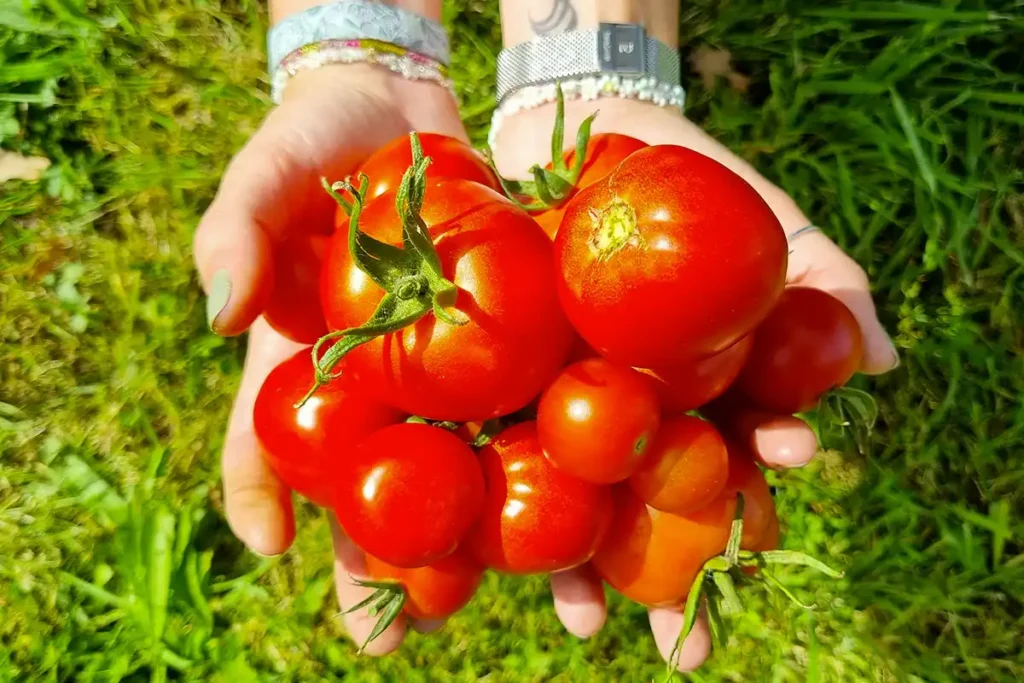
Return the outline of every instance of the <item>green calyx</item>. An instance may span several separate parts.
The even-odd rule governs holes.
[[[320,387],[340,376],[332,371],[351,350],[377,337],[396,332],[410,325],[431,312],[439,319],[453,325],[466,324],[467,320],[453,316],[447,309],[455,304],[458,291],[456,285],[444,276],[438,255],[428,230],[420,214],[426,190],[425,175],[431,159],[424,156],[418,135],[410,133],[413,163],[404,175],[396,196],[396,209],[402,220],[402,247],[395,246],[373,238],[360,229],[359,222],[370,180],[362,175],[358,189],[347,180],[329,185],[324,180],[324,187],[349,214],[349,248],[356,265],[386,293],[370,318],[361,326],[332,332],[319,339],[313,348],[312,354],[315,371],[315,383],[309,392],[295,407],[300,407]],[[351,202],[340,195],[341,190],[353,196]],[[332,344],[321,356],[321,350],[328,342]]]
[[[557,99],[555,123],[551,140],[551,171],[540,165],[535,165],[529,170],[534,180],[528,181],[516,181],[503,178],[494,165],[493,158],[489,156],[488,160],[506,194],[512,201],[525,210],[537,212],[557,207],[571,197],[579,178],[585,161],[587,145],[590,137],[590,129],[596,113],[584,120],[577,131],[573,168],[567,167],[563,154],[564,146],[564,97],[560,84],[556,84]]]
[[[369,615],[377,618],[374,627],[359,648],[361,654],[369,644],[378,637],[392,624],[402,611],[408,596],[402,584],[396,581],[380,581],[362,580],[353,578],[353,584],[363,587],[373,588],[375,592],[343,613],[348,614],[367,608]]]

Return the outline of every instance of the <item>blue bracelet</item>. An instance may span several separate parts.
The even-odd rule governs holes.
[[[268,60],[271,76],[275,73],[284,58],[297,49],[326,40],[372,39],[394,44],[446,65],[451,61],[448,37],[440,24],[417,14],[369,0],[342,0],[334,3],[312,7],[288,17],[271,29],[268,35]]]

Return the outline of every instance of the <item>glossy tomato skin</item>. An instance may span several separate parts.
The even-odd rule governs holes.
[[[664,412],[670,415],[680,415],[705,405],[723,395],[736,380],[753,346],[753,336],[748,335],[729,348],[713,356],[672,366],[668,366],[655,369],[637,369],[649,378],[659,398]]]
[[[327,507],[331,504],[339,470],[360,441],[378,429],[400,422],[406,416],[392,407],[360,394],[343,378],[325,385],[298,410],[294,406],[307,392],[313,384],[314,376],[310,350],[304,349],[277,366],[266,378],[257,396],[254,409],[255,430],[270,465],[288,487],[320,506]]]
[[[724,491],[730,470],[726,444],[715,428],[708,422],[696,417],[683,415],[665,421],[647,456],[638,469],[629,479],[629,484],[636,495],[649,505],[661,511],[676,514],[683,514],[699,510],[710,504]]]
[[[321,269],[329,238],[324,235],[301,235],[287,239],[276,248],[274,255],[274,284],[263,314],[270,326],[287,338],[298,343],[312,344],[328,332],[320,301],[319,285]]]
[[[584,164],[576,184],[576,192],[602,179],[618,166],[618,164],[635,151],[648,146],[645,142],[629,136],[613,133],[601,133],[590,137],[587,145]],[[542,212],[536,215],[536,220],[551,238],[555,237],[565,210],[566,202],[559,206]],[[563,156],[567,168],[572,168],[576,161],[575,147],[566,150]],[[546,168],[551,169],[550,162]]]
[[[346,359],[345,368],[365,390],[412,414],[431,419],[462,422],[483,420],[515,412],[530,403],[560,370],[575,337],[556,300],[551,242],[529,215],[493,191],[473,182],[456,180],[428,186],[422,216],[433,237],[445,276],[460,287],[454,313],[470,320],[459,327],[437,319],[432,313],[401,331],[380,337],[355,349]],[[346,234],[340,230],[332,240],[323,272],[322,297],[329,328],[337,330],[360,325],[371,317],[384,292],[356,266],[349,253]],[[401,244],[401,225],[394,208],[394,195],[389,193],[368,204],[360,224],[367,233],[388,243]]]
[[[650,146],[633,153],[608,176],[577,194],[568,204],[554,244],[562,305],[578,333],[595,349],[611,360],[636,367],[655,368],[712,356],[729,348],[756,327],[772,308],[784,287],[788,248],[783,230],[769,207],[751,186],[722,164],[689,149],[673,146]]]
[[[443,619],[455,613],[470,601],[481,582],[484,570],[468,551],[460,547],[453,553],[427,566],[414,568],[402,568],[391,565],[371,555],[366,555],[366,569],[371,578],[380,581],[391,580],[400,582],[406,591],[406,601],[402,610],[413,618],[423,620]]]
[[[426,566],[452,553],[470,528],[484,501],[484,480],[477,458],[470,447],[448,430],[423,424],[403,423],[378,430],[362,441],[351,455],[341,473],[334,500],[338,520],[353,541],[366,552],[387,563],[406,568]]]
[[[510,428],[496,436],[479,454],[487,485],[487,497],[478,519],[467,539],[468,546],[482,564],[497,571],[514,574],[553,572],[577,566],[590,559],[609,525],[612,511],[611,489],[583,481],[558,470],[547,461],[542,452],[535,422],[524,422]]]
[[[638,373],[630,368],[615,365],[602,358],[591,358],[566,367],[542,395],[537,412],[537,427],[541,445],[548,460],[561,470],[575,477],[597,484],[607,484],[625,480],[640,465],[657,433],[660,420],[660,410],[656,396],[650,384]]]
[[[718,503],[728,506],[730,519],[734,516],[738,492],[743,495],[744,503],[741,548],[747,550],[759,550],[762,543],[768,542],[773,519],[777,527],[777,514],[771,491],[763,472],[748,449],[731,439],[726,442],[728,453],[728,478]]]
[[[814,408],[823,394],[846,383],[859,368],[863,353],[863,338],[856,320],[851,311],[840,300],[821,290],[807,287],[788,287],[776,307],[755,332],[753,348],[736,385],[740,394],[762,408],[781,413],[801,412]]]
[[[678,607],[685,601],[692,583],[706,561],[722,553],[727,545],[732,515],[725,504],[716,503],[697,513],[681,516],[662,512],[648,506],[626,485],[615,486],[615,511],[612,524],[591,563],[603,580],[629,599],[651,607]]]

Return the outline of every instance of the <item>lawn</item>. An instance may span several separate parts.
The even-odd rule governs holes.
[[[489,578],[473,603],[437,635],[410,637],[401,652],[385,660],[361,659],[343,637],[331,589],[329,531],[315,509],[302,507],[297,545],[278,560],[255,557],[233,539],[223,518],[217,455],[244,352],[243,339],[220,340],[205,329],[204,304],[190,258],[191,235],[227,161],[269,108],[263,59],[265,8],[248,0],[1,0],[0,5],[0,147],[53,161],[39,182],[7,181],[0,192],[0,681],[313,681],[647,681],[663,672],[641,609],[614,598],[605,631],[586,643],[566,635],[554,617],[545,581]],[[743,594],[748,613],[734,620],[731,641],[691,681],[1010,681],[1024,678],[1024,200],[1024,6],[1014,0],[840,3],[805,0],[686,0],[682,25],[684,57],[702,46],[728,50],[751,85],[741,92],[722,78],[708,86],[688,70],[689,114],[781,185],[870,272],[883,321],[895,336],[903,366],[884,378],[857,382],[877,395],[881,419],[861,443],[829,430],[830,449],[805,470],[774,476],[787,547],[828,558],[847,572],[839,582],[796,570],[785,575],[810,612],[755,587]],[[454,69],[465,120],[482,142],[493,103],[490,86],[499,40],[495,2],[461,0],[445,4],[457,51]]]

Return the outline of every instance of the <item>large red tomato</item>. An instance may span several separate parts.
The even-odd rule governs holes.
[[[343,378],[324,387],[298,410],[294,406],[307,392],[314,380],[310,350],[301,350],[272,370],[264,382],[257,396],[254,409],[255,430],[271,466],[285,484],[311,501],[325,507],[331,504],[339,469],[360,441],[376,430],[401,421],[405,416],[397,410],[354,391],[351,383]]]
[[[479,454],[487,486],[486,501],[475,525],[467,538],[467,544],[479,560],[488,567],[505,573],[524,574],[558,571],[582,564],[590,559],[608,526],[612,512],[611,489],[582,481],[557,469],[543,456],[535,422],[523,422],[497,435]]]
[[[807,287],[788,287],[777,306],[755,332],[752,350],[736,384],[739,393],[760,407],[782,413],[791,413],[809,410],[815,407],[823,394],[846,383],[860,366],[863,352],[863,339],[857,322],[851,311],[838,299],[823,291]]]
[[[784,288],[787,262],[786,236],[770,208],[751,186],[722,164],[689,149],[673,146],[650,146],[633,153],[602,180],[581,191],[568,204],[554,245],[559,279],[559,294],[564,310],[581,336],[595,349],[613,361],[637,367],[658,368],[721,353],[754,329],[769,312]]]
[[[458,180],[428,185],[421,214],[433,238],[445,277],[459,287],[454,313],[468,319],[467,325],[454,325],[436,318],[432,312],[401,331],[380,337],[355,349],[345,358],[344,371],[352,374],[360,386],[407,412],[432,419],[462,422],[488,419],[520,410],[535,398],[560,369],[575,337],[557,302],[551,242],[528,214],[491,190],[476,183]],[[334,235],[323,270],[322,299],[329,327],[336,330],[357,326],[369,319],[383,296],[383,290],[358,268],[351,256],[345,229]],[[364,231],[377,239],[394,244],[401,244],[401,223],[394,208],[395,198],[391,191],[368,204],[359,223]]]
[[[484,501],[484,479],[475,454],[461,439],[444,429],[422,424],[405,423],[380,429],[362,441],[349,457],[341,471],[334,499],[335,510],[340,524],[358,546],[375,557],[398,567],[418,567],[430,564],[453,552],[473,523]]]
[[[659,397],[663,410],[668,414],[682,414],[705,405],[725,393],[740,373],[753,345],[752,335],[748,335],[729,348],[711,357],[655,369],[637,369],[649,377]]]
[[[625,596],[644,605],[655,607],[677,607],[685,601],[692,583],[706,561],[722,553],[727,545],[732,519],[731,509],[722,500],[697,513],[680,517],[648,507],[627,485],[615,488],[615,511],[612,524],[591,563],[603,580]]]
[[[583,167],[575,185],[575,190],[570,197],[580,190],[589,186],[608,175],[623,160],[635,151],[647,146],[645,142],[629,136],[613,133],[601,133],[589,138],[587,145]],[[566,203],[562,202],[559,206],[543,211],[536,215],[536,220],[550,237],[554,239],[565,211]],[[571,169],[576,161],[575,148],[569,148],[563,156],[566,166]],[[550,170],[553,165],[549,163],[546,167]]]
[[[540,441],[546,456],[556,467],[580,479],[603,484],[618,482],[628,477],[640,464],[656,435],[660,419],[660,411],[656,395],[648,382],[637,372],[627,367],[617,366],[602,358],[591,358],[574,364],[563,370],[542,395],[537,412],[537,425]]]
[[[299,343],[312,344],[328,332],[321,306],[319,286],[321,267],[329,238],[324,235],[293,236],[277,246],[274,255],[274,265],[273,288],[263,314],[270,326],[284,336]]]
[[[634,493],[651,506],[659,510],[676,514],[683,514],[703,509],[724,491],[730,471],[729,459],[725,442],[713,426],[700,418],[684,415],[669,420],[663,423],[649,453],[629,481]]]
[[[402,568],[391,565],[371,555],[366,556],[367,573],[374,579],[380,581],[394,580],[401,584],[406,594],[403,611],[413,618],[423,620],[443,619],[455,613],[469,602],[481,582],[484,568],[461,546],[453,553],[427,566],[414,568]]]

